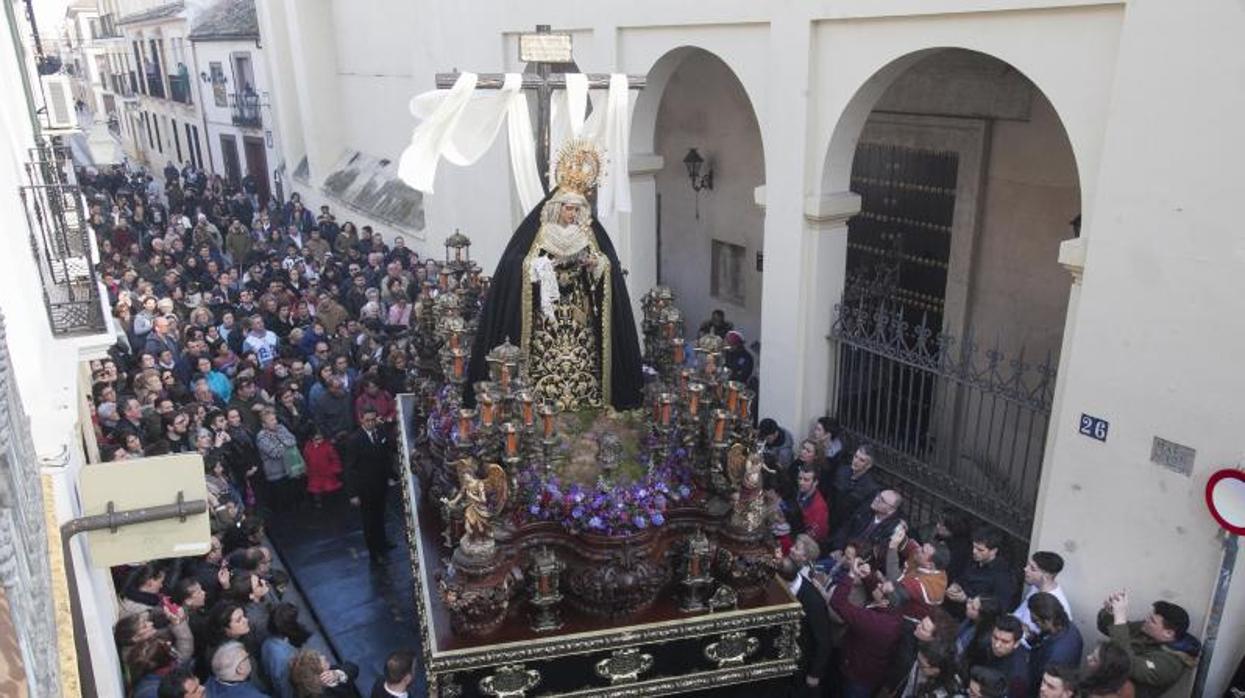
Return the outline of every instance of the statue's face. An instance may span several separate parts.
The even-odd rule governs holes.
[[[562,206],[560,217],[560,225],[569,225],[575,222],[579,207],[575,204],[571,203],[567,203]]]

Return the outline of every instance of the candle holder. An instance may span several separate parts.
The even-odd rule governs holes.
[[[459,410],[458,415],[458,425],[459,447],[469,447],[473,442],[473,428],[474,422],[477,416],[477,410],[464,408]]]
[[[513,472],[513,467],[518,465],[521,459],[519,453],[519,430],[513,422],[508,421],[501,424],[500,429],[502,437],[504,452],[504,460]]]
[[[457,271],[468,268],[470,264],[469,248],[472,241],[457,228],[454,233],[446,238],[444,245],[446,251],[445,266]]]
[[[704,385],[697,383],[693,383],[687,387],[687,412],[689,416],[694,419],[698,418],[704,389]]]
[[[558,606],[563,598],[559,589],[561,574],[567,566],[546,546],[542,548],[534,553],[528,569],[528,576],[532,581],[530,596],[530,602],[534,609],[531,620],[531,629],[535,632],[546,632],[562,628],[562,623]]]
[[[535,413],[534,400],[532,394],[529,390],[524,389],[519,391],[515,396],[519,407],[519,415],[525,431],[532,431],[535,421]]]
[[[725,448],[727,445],[728,429],[731,417],[731,413],[724,409],[714,409],[711,416],[710,425],[710,441],[715,448]]]
[[[731,380],[726,382],[725,405],[725,409],[732,414],[737,414],[741,392],[746,388],[741,382]]]
[[[694,533],[684,539],[680,546],[679,577],[680,591],[679,610],[686,613],[708,610],[705,598],[708,590],[713,582],[711,570],[712,550],[710,543],[703,531],[698,528]]]

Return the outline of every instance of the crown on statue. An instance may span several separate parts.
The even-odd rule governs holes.
[[[601,173],[602,157],[597,147],[588,140],[576,139],[565,144],[559,151],[556,167],[556,179],[559,189],[576,192],[586,197],[596,186]]]

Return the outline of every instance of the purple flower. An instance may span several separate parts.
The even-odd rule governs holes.
[[[690,495],[690,489],[686,484],[681,484],[678,488],[678,492],[681,497],[685,498]]]
[[[659,512],[655,512],[651,514],[651,523],[655,526],[662,526],[665,521],[664,516]]]
[[[588,523],[588,527],[594,529],[601,529],[604,525],[602,520],[598,516],[594,516],[589,519]]]
[[[580,507],[576,507],[572,510],[571,514],[573,518],[578,519],[582,518],[584,514],[584,510]]]
[[[529,512],[533,515],[540,515],[540,508],[538,504],[532,504],[529,508]]]
[[[648,523],[646,519],[643,515],[636,515],[633,519],[634,525],[639,529],[643,529],[647,527]]]

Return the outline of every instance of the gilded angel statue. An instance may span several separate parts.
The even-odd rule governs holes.
[[[752,532],[760,530],[764,517],[764,500],[762,496],[762,472],[775,472],[766,466],[759,451],[750,453],[743,444],[736,443],[728,450],[726,462],[726,473],[734,490],[732,524],[737,528]]]
[[[481,551],[492,548],[492,520],[505,508],[509,495],[509,483],[504,469],[496,463],[490,463],[484,466],[484,477],[478,477],[479,468],[473,458],[463,458],[455,464],[460,486],[456,495],[451,499],[442,498],[442,502],[450,509],[461,505],[464,513],[464,535],[461,544],[466,552]]]

